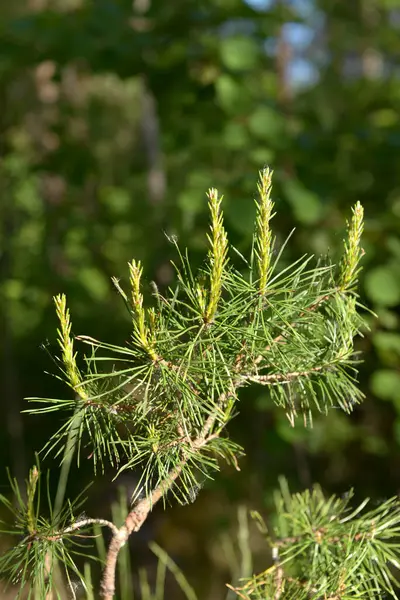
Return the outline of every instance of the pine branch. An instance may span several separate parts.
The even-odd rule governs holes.
[[[393,570],[393,566],[399,573],[400,565],[400,545],[398,536],[400,532],[400,501],[396,496],[375,509],[365,512],[369,500],[365,500],[355,509],[351,509],[352,490],[345,499],[334,496],[326,499],[318,486],[297,494],[290,494],[286,481],[282,479],[280,491],[275,494],[277,519],[272,535],[257,513],[252,514],[259,523],[272,552],[274,564],[263,572],[248,579],[244,585],[234,589],[240,598],[247,600],[279,596],[284,600],[307,600],[313,598],[323,599],[372,598],[382,597],[385,592],[395,598],[395,589],[400,583]]]
[[[119,530],[113,523],[107,520],[98,518],[90,518],[81,518],[76,522],[66,527],[60,531],[55,533],[51,536],[45,538],[50,541],[55,541],[61,539],[66,535],[77,531],[90,525],[96,525],[101,526],[108,527],[114,535],[117,535]]]
[[[181,473],[186,461],[184,458],[180,464],[169,473],[169,477],[152,492],[150,498],[144,498],[138,502],[136,506],[128,514],[122,527],[115,532],[109,546],[106,562],[101,585],[103,598],[106,600],[113,600],[115,592],[115,582],[116,566],[119,552],[133,532],[139,531],[153,507],[162,497],[164,497]],[[207,430],[211,429],[213,423],[209,423],[200,436],[191,443],[194,450],[200,449],[216,436],[207,437]]]
[[[298,327],[300,322],[302,318],[315,311],[324,303],[330,300],[339,290],[339,288],[334,288],[330,294],[324,294],[310,305],[306,310],[299,312],[299,314],[296,321],[292,322],[289,327],[287,332],[280,334],[273,338],[272,342],[264,348],[264,352],[266,353],[273,349],[276,344],[284,344],[288,342],[289,332],[293,330]],[[265,359],[264,354],[260,354],[255,361],[255,365],[260,363]]]
[[[59,340],[63,377],[77,396],[74,400],[34,399],[33,413],[69,411],[69,416],[44,448],[45,453],[67,454],[70,459],[74,451],[79,459],[83,452],[92,461],[95,473],[108,461],[119,471],[141,467],[141,476],[137,490],[143,489],[143,495],[128,512],[121,528],[107,520],[91,518],[71,519],[71,508],[52,515],[50,522],[40,522],[32,508],[35,491],[35,472],[31,474],[27,506],[20,502],[20,531],[28,531],[16,551],[4,560],[5,569],[15,576],[16,570],[10,564],[28,565],[43,578],[45,557],[50,555],[74,569],[74,562],[66,546],[88,526],[107,526],[112,534],[101,584],[103,597],[107,600],[114,598],[116,565],[120,551],[130,536],[141,528],[155,504],[171,493],[179,502],[189,502],[198,486],[198,476],[209,477],[218,468],[221,457],[239,469],[238,459],[242,451],[224,431],[235,414],[240,388],[251,383],[267,386],[272,401],[283,409],[292,424],[299,414],[311,424],[313,411],[326,412],[330,406],[338,406],[348,412],[363,398],[355,382],[355,355],[352,341],[362,327],[354,290],[361,256],[362,208],[356,204],[337,278],[333,264],[312,266],[312,257],[303,257],[278,272],[278,264],[285,245],[273,261],[274,242],[271,226],[274,205],[271,199],[272,172],[265,168],[260,174],[253,247],[248,276],[236,271],[228,257],[228,241],[223,221],[222,198],[214,188],[208,191],[208,199],[211,221],[207,262],[197,277],[192,272],[190,262],[174,240],[180,261],[177,271],[178,286],[163,297],[155,290],[155,307],[146,308],[142,291],[142,265],[134,260],[129,263],[130,293],[126,295],[117,279],[112,280],[128,309],[132,324],[129,341],[122,346],[101,342],[88,336],[77,337],[91,353],[84,357],[85,370],[79,370],[71,336],[71,322],[64,295],[55,298],[60,325]],[[285,562],[281,560],[256,580],[254,589],[268,590],[266,597],[284,599],[291,585],[306,592],[297,600],[308,600],[310,590],[325,589],[319,579],[310,589],[296,574],[286,572]],[[276,549],[282,552],[304,543],[296,530]],[[339,533],[318,527],[319,535],[332,545]],[[46,586],[51,585],[51,577],[46,577]]]
[[[328,364],[329,365],[319,365],[304,371],[297,371],[286,373],[275,373],[267,375],[244,375],[243,378],[244,381],[249,382],[258,383],[262,385],[269,385],[277,383],[287,383],[292,380],[301,378],[302,377],[308,377],[314,373],[317,373],[333,366]]]

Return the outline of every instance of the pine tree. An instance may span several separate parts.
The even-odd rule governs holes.
[[[153,306],[145,307],[142,286],[142,265],[134,259],[129,265],[130,287],[126,293],[117,279],[113,281],[129,312],[131,323],[128,342],[122,347],[83,336],[74,338],[89,350],[78,360],[71,331],[71,320],[64,294],[54,297],[59,322],[58,339],[61,352],[59,359],[61,375],[71,390],[68,399],[30,398],[32,415],[58,411],[66,418],[42,451],[43,456],[62,457],[60,483],[54,505],[49,497],[48,518],[41,515],[39,487],[42,479],[39,464],[31,469],[24,494],[12,479],[13,502],[2,495],[1,500],[13,515],[17,543],[0,558],[0,571],[12,582],[29,589],[29,597],[45,598],[55,586],[55,575],[60,564],[72,589],[71,576],[79,577],[84,587],[88,588],[88,575],[79,571],[75,556],[81,552],[77,537],[90,533],[91,527],[107,527],[111,534],[101,582],[101,597],[110,600],[116,595],[116,564],[121,551],[130,536],[140,529],[156,503],[171,498],[183,504],[195,498],[201,479],[214,477],[222,459],[238,469],[243,449],[228,436],[227,426],[238,411],[241,388],[254,383],[267,387],[271,399],[285,412],[292,426],[298,417],[309,427],[316,412],[327,414],[333,406],[349,413],[364,398],[356,383],[358,357],[353,344],[363,325],[356,288],[362,251],[363,210],[359,202],[354,207],[339,265],[307,256],[280,270],[280,260],[286,244],[278,248],[270,225],[275,212],[271,194],[272,172],[266,167],[260,174],[256,204],[257,214],[251,254],[248,260],[229,245],[223,219],[222,198],[214,188],[207,193],[211,220],[207,261],[197,274],[193,274],[187,252],[182,252],[175,239],[177,285],[164,296],[153,286]],[[291,496],[284,480],[276,497],[277,524],[272,535],[256,514],[272,552],[273,566],[233,589],[240,598],[325,599],[376,598],[385,593],[395,596],[396,581],[392,568],[399,565],[400,504],[396,498],[369,512],[364,511],[367,501],[357,508],[351,507],[351,494],[346,498],[325,498],[320,488]],[[75,502],[64,502],[67,476],[73,456],[90,458],[97,477],[109,463],[118,475],[125,470],[140,469],[141,476],[121,528],[107,520],[80,516],[85,491]],[[242,264],[235,267],[233,256]]]

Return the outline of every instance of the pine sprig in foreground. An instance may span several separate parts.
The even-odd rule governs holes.
[[[327,499],[317,485],[313,490],[290,495],[286,482],[282,478],[280,491],[275,496],[277,519],[271,535],[257,512],[253,515],[259,523],[272,553],[273,565],[264,572],[251,578],[243,585],[235,590],[239,597],[248,600],[274,599],[291,600],[308,600],[312,598],[324,600],[343,600],[361,598],[373,600],[392,597],[396,598],[396,590],[399,584],[396,574],[400,567],[400,502],[396,496],[374,509],[365,510],[370,500],[365,500],[355,509],[351,507],[352,492],[341,498],[333,496]]]
[[[68,465],[73,453],[91,459],[96,474],[108,462],[119,472],[128,469],[140,469],[141,477],[129,512],[121,528],[105,521],[89,519],[59,524],[60,509],[54,510],[52,526],[39,522],[18,545],[19,559],[25,574],[45,573],[45,561],[51,555],[74,570],[72,559],[58,555],[53,548],[68,547],[72,534],[94,522],[108,527],[112,534],[102,580],[102,596],[109,600],[115,595],[115,573],[118,554],[130,535],[139,530],[156,502],[171,495],[184,504],[191,499],[200,479],[213,476],[221,458],[237,467],[242,449],[230,439],[225,428],[237,411],[240,388],[256,383],[268,387],[271,400],[281,407],[292,424],[299,417],[309,426],[316,411],[326,413],[334,406],[348,412],[363,399],[356,382],[357,359],[352,342],[362,326],[355,289],[362,251],[360,242],[363,226],[363,209],[358,202],[354,208],[340,265],[316,263],[313,257],[304,257],[281,270],[279,265],[284,246],[277,252],[271,226],[274,206],[270,197],[272,172],[267,169],[261,171],[252,254],[239,271],[232,262],[223,219],[222,199],[214,188],[207,193],[211,218],[208,260],[199,274],[193,274],[188,257],[174,241],[179,259],[176,266],[177,286],[164,297],[155,287],[153,306],[145,307],[142,286],[142,265],[136,261],[129,263],[130,291],[124,291],[118,280],[113,280],[128,309],[132,324],[129,340],[124,347],[101,342],[87,336],[77,337],[89,350],[83,361],[77,360],[65,296],[56,296],[55,302],[60,325],[58,333],[62,377],[74,392],[68,400],[31,398],[31,414],[59,411],[67,415],[61,428],[52,436],[44,450],[46,455],[63,456],[63,468]],[[296,496],[277,507],[281,520],[287,518],[287,544],[281,543],[278,563],[268,572],[237,593],[246,597],[327,598],[333,588],[337,598],[358,597],[372,589],[371,579],[356,589],[349,581],[348,572],[355,573],[361,564],[367,565],[368,553],[359,552],[340,581],[330,570],[336,561],[305,537],[306,522],[313,533],[318,514],[331,516],[332,501],[324,501],[316,490],[312,495]],[[335,505],[336,517],[316,530],[327,532],[324,540],[339,540],[342,508]],[[316,567],[309,581],[298,570],[312,558]],[[20,570],[9,571],[11,553],[1,559],[0,566],[15,579]],[[388,546],[384,546],[377,563],[393,559]],[[342,543],[351,553],[357,533]],[[381,520],[382,528],[397,535],[388,521]],[[282,568],[290,560],[295,565],[293,573]],[[397,519],[395,503],[387,509]],[[389,571],[379,570],[386,582]],[[47,570],[46,590],[52,580]],[[32,552],[42,544],[46,551]],[[374,579],[375,591],[382,580]],[[292,593],[292,582],[296,582],[297,591]],[[28,505],[20,514],[28,514]]]

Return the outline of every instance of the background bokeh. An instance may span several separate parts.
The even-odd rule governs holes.
[[[257,173],[266,164],[274,168],[275,231],[280,242],[296,227],[287,249],[287,261],[306,252],[336,256],[352,206],[359,199],[366,212],[361,298],[379,317],[366,316],[371,330],[357,343],[365,358],[358,379],[367,399],[350,418],[336,410],[315,422],[313,430],[293,428],[260,390],[245,390],[240,404],[241,414],[232,424],[231,433],[247,450],[239,474],[224,468],[213,484],[208,483],[193,506],[157,509],[133,544],[133,564],[153,567],[145,545],[153,537],[167,549],[205,600],[225,599],[224,581],[230,580],[223,540],[235,529],[237,507],[244,504],[268,514],[279,474],[285,474],[295,490],[319,481],[326,491],[342,493],[354,486],[358,497],[371,496],[376,502],[400,492],[400,0],[110,0],[14,0],[0,4],[0,491],[7,493],[6,465],[19,480],[24,480],[35,455],[58,425],[52,418],[21,415],[28,396],[63,397],[70,391],[49,374],[56,372],[56,320],[51,296],[65,291],[72,314],[74,331],[112,342],[123,342],[129,333],[129,320],[109,278],[113,275],[127,281],[127,261],[134,257],[143,260],[147,283],[154,279],[162,290],[171,283],[173,249],[166,235],[177,235],[181,245],[189,247],[194,264],[201,264],[206,250],[207,208],[206,189],[216,186],[225,196],[226,224],[231,242],[243,253],[250,251]],[[88,512],[106,516],[117,486],[109,472],[91,488]],[[72,473],[68,492],[72,495],[91,478],[90,465]],[[263,564],[263,548],[254,541],[255,560]],[[123,481],[128,488],[134,484],[133,476]],[[56,473],[54,462],[44,463]]]

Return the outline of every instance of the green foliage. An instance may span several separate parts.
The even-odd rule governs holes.
[[[396,306],[400,301],[400,287],[398,274],[396,269],[389,265],[384,267],[378,267],[370,271],[367,276],[365,281],[366,291],[369,297],[379,305],[391,307],[392,306]]]
[[[272,1],[266,10],[237,1],[181,1],[173,8],[158,0],[144,14],[130,2],[50,2],[33,11],[28,2],[23,0],[1,7],[1,82],[4,92],[1,131],[5,144],[0,176],[5,227],[4,244],[13,258],[3,276],[2,294],[19,358],[25,362],[21,372],[28,372],[32,362],[24,357],[24,348],[50,336],[49,299],[58,289],[66,290],[76,321],[97,337],[106,337],[117,328],[122,331],[118,308],[106,279],[132,257],[133,249],[147,272],[156,273],[166,251],[159,223],[183,235],[183,244],[191,243],[194,259],[199,262],[206,206],[199,201],[199,192],[212,180],[231,198],[225,216],[229,236],[242,252],[251,245],[252,221],[247,200],[252,184],[249,174],[266,162],[276,164],[275,185],[282,208],[276,235],[282,237],[295,220],[306,228],[294,241],[292,256],[308,252],[325,253],[337,245],[337,227],[345,220],[350,204],[359,198],[369,214],[365,239],[372,280],[361,278],[361,291],[376,310],[388,306],[395,320],[399,301],[397,285],[399,196],[396,165],[398,82],[393,63],[397,50],[397,26],[392,2],[358,2],[337,10],[321,1],[299,3]],[[149,164],[142,127],[144,112],[143,75],[157,107],[156,115],[160,134],[156,144],[168,186],[162,203],[153,204],[146,177],[155,164]],[[368,382],[371,369],[387,368],[386,356],[376,356],[372,345],[367,354],[367,368],[361,368],[360,386],[367,395],[373,394]],[[383,66],[373,78],[363,71],[371,49]],[[299,59],[310,69],[310,81],[298,84],[292,80]],[[286,32],[294,28],[312,41],[293,43]],[[360,64],[350,77],[347,73],[348,61]],[[374,421],[377,435],[387,434],[379,429],[380,419]],[[88,308],[94,298],[99,314]],[[370,334],[386,327],[383,321]],[[148,240],[157,240],[156,247],[149,247]]]
[[[254,68],[256,65],[259,54],[259,47],[256,41],[244,36],[231,36],[223,40],[220,47],[221,58],[223,65],[232,71],[241,71]]]
[[[359,294],[380,317],[357,347],[364,352],[365,365],[359,365],[360,388],[369,400],[357,410],[357,417],[336,429],[337,410],[331,427],[314,415],[314,435],[306,436],[301,428],[280,427],[277,435],[266,427],[255,445],[252,440],[260,422],[281,419],[264,388],[246,392],[246,407],[255,401],[259,411],[245,411],[240,443],[253,450],[248,461],[255,473],[237,493],[247,496],[270,489],[278,471],[293,469],[292,450],[301,444],[310,473],[327,487],[356,485],[360,493],[390,494],[396,489],[399,440],[398,376],[400,360],[393,341],[381,337],[399,330],[399,265],[398,104],[400,90],[396,64],[398,49],[397,0],[363,0],[336,5],[321,0],[297,2],[272,0],[266,9],[253,9],[241,0],[178,0],[173,4],[152,0],[148,11],[141,12],[130,0],[92,2],[84,0],[17,1],[0,3],[0,57],[2,161],[0,165],[1,255],[0,314],[4,320],[0,361],[4,418],[1,431],[2,453],[9,451],[17,473],[24,447],[36,447],[51,435],[53,419],[38,419],[36,427],[28,427],[24,438],[12,412],[21,397],[31,394],[57,398],[61,393],[56,379],[40,377],[47,364],[46,353],[31,350],[54,336],[50,297],[65,290],[77,331],[121,344],[127,327],[109,280],[134,255],[156,279],[162,294],[171,281],[171,271],[164,265],[171,252],[161,231],[177,232],[182,246],[190,245],[193,269],[203,260],[205,239],[203,233],[207,207],[200,195],[212,181],[226,196],[225,222],[228,238],[247,257],[253,234],[252,173],[266,163],[275,165],[275,192],[280,215],[275,224],[278,249],[295,222],[301,226],[285,250],[286,262],[305,253],[327,254],[336,248],[351,204],[359,199],[368,214],[363,242],[367,253],[365,275],[361,273]],[[155,204],[148,183],[154,174],[154,147],[159,156],[167,186],[162,200]],[[159,136],[149,152],[145,135],[147,108],[154,100]],[[266,472],[258,456],[276,456]],[[296,80],[309,69],[310,80]],[[365,463],[376,465],[365,477]],[[303,478],[298,465],[291,474]],[[150,99],[143,93],[145,79]]]
[[[107,461],[122,471],[140,465],[143,473],[138,486],[144,486],[146,496],[163,483],[176,468],[180,471],[180,490],[176,497],[186,503],[200,471],[206,476],[217,467],[216,455],[236,464],[240,448],[221,433],[234,414],[239,389],[254,382],[268,387],[271,400],[283,409],[292,425],[298,416],[311,426],[314,411],[326,413],[334,405],[348,412],[363,398],[355,382],[355,360],[353,340],[362,323],[356,311],[356,299],[352,290],[358,271],[362,211],[359,205],[355,208],[337,284],[334,265],[312,266],[309,256],[278,272],[283,247],[272,263],[273,244],[270,223],[272,205],[270,200],[271,174],[266,168],[261,174],[253,254],[244,274],[228,264],[226,236],[220,199],[215,189],[208,194],[211,219],[208,261],[197,276],[193,274],[189,259],[177,249],[181,262],[177,269],[178,285],[167,298],[155,291],[155,306],[145,310],[141,288],[142,267],[137,261],[130,263],[131,292],[127,295],[115,280],[133,321],[133,331],[127,346],[118,346],[79,336],[92,350],[85,358],[86,373],[79,372],[73,352],[69,318],[64,297],[56,297],[56,304],[61,325],[60,336],[66,380],[77,393],[77,400],[30,400],[44,404],[43,408],[32,407],[31,413],[75,410],[46,446],[47,454],[58,447],[58,455],[74,430],[79,454],[91,455],[95,469]]]
[[[294,216],[300,223],[311,225],[320,221],[323,212],[323,208],[317,195],[306,189],[304,187],[299,181],[293,180],[284,181],[284,190],[289,203],[292,208]]]
[[[400,391],[399,387],[400,381],[400,377],[398,371],[387,369],[382,369],[374,372],[371,382],[371,386],[373,391],[377,397],[387,400],[394,399],[396,403],[400,401]]]
[[[20,504],[17,531],[28,529],[26,537],[3,557],[3,572],[13,580],[22,569],[22,586],[31,578],[42,594],[52,589],[52,564],[61,560],[66,570],[78,571],[63,539],[90,525],[108,526],[113,534],[106,557],[102,585],[103,597],[114,598],[116,558],[132,532],[139,530],[155,502],[166,499],[168,491],[183,505],[191,501],[200,477],[212,477],[221,457],[237,467],[242,448],[230,440],[225,427],[236,413],[239,389],[253,383],[268,387],[270,400],[283,410],[292,426],[298,416],[311,426],[314,412],[327,413],[332,406],[349,413],[363,397],[355,382],[357,362],[353,342],[363,322],[357,310],[356,285],[362,251],[360,246],[364,210],[356,203],[339,267],[328,263],[312,265],[312,257],[305,256],[290,265],[279,268],[286,242],[274,258],[275,242],[270,228],[273,206],[271,199],[271,171],[266,168],[260,174],[252,252],[249,261],[236,250],[238,258],[247,268],[239,272],[228,253],[229,248],[220,196],[214,188],[208,192],[211,227],[207,260],[197,275],[193,273],[189,258],[172,239],[181,262],[176,267],[178,285],[164,297],[153,285],[154,306],[146,309],[142,289],[142,268],[139,261],[130,261],[130,293],[125,293],[117,279],[113,280],[127,308],[132,325],[127,344],[121,346],[97,341],[86,335],[77,338],[89,346],[91,353],[78,362],[71,336],[71,321],[64,294],[54,298],[60,326],[58,330],[61,374],[76,396],[70,400],[31,398],[33,414],[69,410],[70,414],[45,447],[47,454],[55,450],[69,464],[74,450],[93,459],[94,472],[108,461],[120,471],[140,467],[141,475],[122,527],[101,519],[75,520],[71,506],[53,513],[50,507],[51,522],[43,521],[33,510],[38,471],[31,471],[25,505],[15,483],[14,490]],[[313,495],[286,500],[286,509],[279,501],[277,509],[286,537],[301,536],[302,528],[298,515],[312,514],[306,525],[321,513],[320,534],[333,519],[329,509],[334,500],[324,502],[319,491]],[[325,593],[343,584],[328,569],[337,566],[325,557],[315,567],[319,580],[312,574],[303,587]],[[379,579],[364,579],[360,591],[386,589]],[[158,550],[160,565],[169,568],[181,579],[175,565]],[[372,546],[380,561],[395,560],[391,553]],[[284,560],[296,557],[300,566],[309,541]],[[361,553],[350,567],[350,575],[361,562],[368,571],[368,559]],[[140,581],[146,597],[152,598],[146,577]],[[346,546],[353,553],[352,544],[361,536],[357,529]],[[340,531],[334,530],[328,539],[338,540]],[[285,522],[285,518],[297,524],[292,531]],[[274,577],[265,586],[278,585]],[[187,597],[194,596],[185,582]],[[130,584],[121,579],[122,589]],[[292,574],[289,587],[298,575]],[[387,532],[396,536],[397,528]]]
[[[283,600],[306,600],[311,597],[328,599],[339,598],[345,600],[353,598],[368,598],[397,597],[395,591],[399,585],[398,572],[400,565],[400,546],[398,539],[400,528],[400,503],[397,497],[384,502],[379,507],[364,511],[369,501],[365,500],[357,508],[351,507],[352,491],[343,498],[334,495],[329,498],[325,497],[320,487],[315,487],[302,493],[290,494],[286,481],[281,479],[281,490],[275,494],[276,512],[276,523],[271,532],[258,514],[254,514],[260,525],[272,552],[273,565],[261,574],[251,578],[242,586],[236,590],[240,598],[248,599],[279,598]]]
[[[40,491],[41,475],[37,467],[32,467],[26,485],[26,493],[19,489],[18,483],[10,478],[11,486],[15,502],[14,504],[4,496],[0,495],[0,501],[7,509],[10,517],[13,521],[11,529],[3,529],[2,533],[19,537],[19,542],[0,558],[0,572],[12,585],[19,585],[16,598],[25,597],[45,600],[50,592],[57,592],[57,579],[58,569],[61,564],[69,588],[73,587],[70,575],[75,575],[86,590],[85,582],[75,562],[77,556],[83,553],[82,547],[72,535],[77,523],[82,535],[86,533],[82,517],[77,516],[85,499],[81,496],[74,503],[70,503],[59,513],[54,513],[48,489],[47,494],[49,517],[44,517]]]

